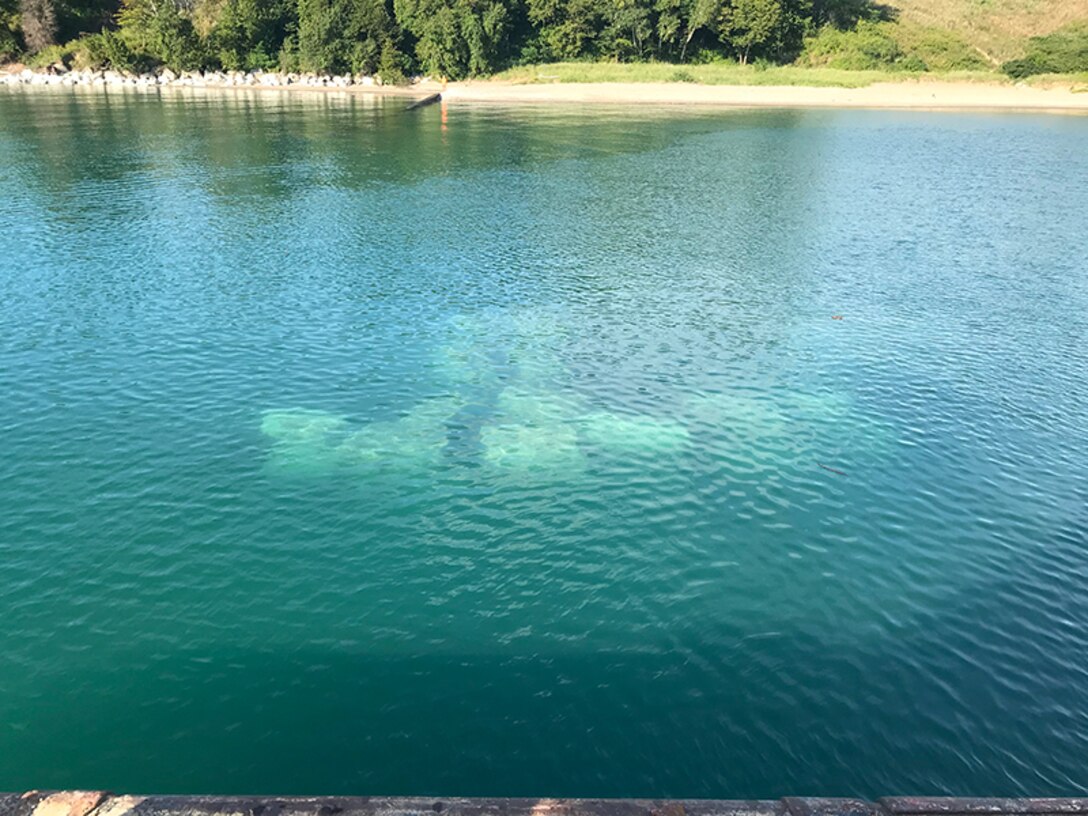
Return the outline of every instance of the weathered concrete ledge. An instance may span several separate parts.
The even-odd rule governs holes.
[[[370,797],[152,796],[115,795],[99,791],[29,792],[21,794],[0,794],[0,816],[432,816],[439,813],[443,816],[961,816],[1067,816],[1088,813],[1088,798],[1035,799],[890,797],[874,801],[822,798],[787,798],[771,800],[523,799],[516,798]]]

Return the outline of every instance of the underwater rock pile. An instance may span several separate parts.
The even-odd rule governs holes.
[[[453,318],[435,349],[432,370],[442,383],[443,395],[423,399],[396,416],[359,423],[341,415],[294,407],[264,412],[260,430],[271,439],[270,463],[298,472],[324,472],[339,468],[380,472],[390,468],[430,471],[442,464],[471,463],[496,473],[544,478],[578,477],[594,462],[634,463],[642,467],[669,461],[697,448],[702,454],[748,466],[782,466],[817,451],[834,453],[839,444],[835,429],[850,425],[851,403],[835,394],[811,394],[779,387],[694,394],[662,416],[597,404],[574,388],[561,351],[568,338],[567,322],[553,315],[517,310]]]
[[[655,457],[683,452],[691,440],[687,429],[679,422],[642,415],[622,415],[609,412],[586,412],[577,400],[557,399],[552,395],[517,392],[500,396],[499,409],[478,426],[479,459],[488,466],[507,472],[574,475],[586,469],[589,455],[650,455]],[[397,418],[353,426],[346,417],[306,408],[275,409],[263,412],[260,431],[271,440],[270,461],[276,466],[298,472],[325,472],[338,468],[430,467],[436,464],[451,448],[451,432],[464,405],[454,397],[442,397],[421,402]]]

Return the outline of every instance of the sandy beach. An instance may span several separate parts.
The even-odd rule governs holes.
[[[848,108],[954,110],[1023,110],[1088,112],[1088,92],[1066,88],[1046,89],[1029,86],[957,82],[918,82],[882,83],[860,88],[786,86],[721,86],[680,83],[629,83],[512,84],[486,81],[451,83],[442,97],[450,103],[577,103],[600,104],[816,108]]]

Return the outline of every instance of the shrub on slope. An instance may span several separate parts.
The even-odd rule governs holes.
[[[1030,38],[1026,55],[1022,58],[1009,61],[1003,64],[1002,69],[1005,73],[1014,78],[1023,78],[1034,75],[1049,73],[1075,73],[1088,71],[1088,21],[1067,25],[1048,35]]]

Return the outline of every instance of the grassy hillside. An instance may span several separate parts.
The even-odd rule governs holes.
[[[894,10],[899,21],[906,24],[944,28],[957,33],[971,45],[980,51],[991,64],[996,64],[1022,55],[1027,38],[1047,34],[1071,22],[1088,19],[1088,0],[881,0],[885,5]]]

